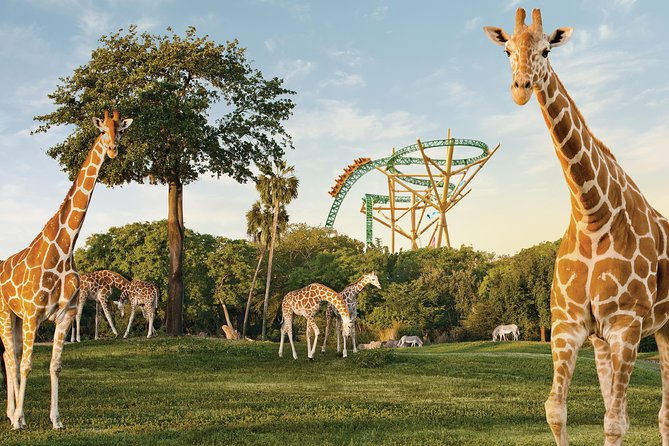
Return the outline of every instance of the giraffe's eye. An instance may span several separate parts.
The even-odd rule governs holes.
[[[550,51],[549,49],[544,49],[542,53],[542,57],[547,58]]]
[[[510,56],[510,51],[505,49],[504,51],[509,58]]]

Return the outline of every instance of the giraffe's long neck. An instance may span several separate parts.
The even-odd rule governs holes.
[[[607,147],[593,135],[587,126],[584,119],[556,74],[549,66],[549,70],[541,88],[535,92],[547,125],[571,195],[572,219],[576,226],[589,231],[598,231],[610,223],[613,212],[622,205],[622,194],[623,188],[629,180]]]
[[[51,218],[45,227],[45,234],[47,229],[57,229],[56,241],[65,255],[71,255],[85,217],[100,170],[105,158],[104,148],[101,143],[101,134],[95,141],[73,184],[56,214]]]
[[[362,277],[352,284],[348,285],[341,293],[345,298],[354,297],[361,292],[368,283],[365,279],[365,277]]]
[[[130,283],[130,281],[118,273],[112,272],[109,276],[111,285],[121,291],[121,292],[125,290],[125,289]]]
[[[333,293],[328,292],[321,298],[334,306],[339,314],[343,319],[350,320],[351,318],[349,310],[347,305],[344,299],[340,293],[332,292]]]

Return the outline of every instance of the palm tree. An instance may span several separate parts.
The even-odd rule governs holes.
[[[263,309],[262,340],[265,340],[266,331],[267,309],[269,297],[271,278],[273,255],[275,245],[277,237],[277,231],[280,208],[288,204],[297,197],[299,180],[293,175],[294,167],[286,165],[285,161],[280,160],[275,163],[275,167],[273,171],[266,169],[258,179],[256,186],[263,203],[271,207],[273,211],[273,218],[269,248],[269,253],[265,293]]]
[[[255,243],[260,244],[261,250],[256,268],[253,277],[247,301],[242,331],[242,338],[246,338],[246,330],[253,293],[258,274],[266,251],[269,244],[270,234],[272,230],[273,214],[272,208],[268,206],[263,207],[260,201],[256,201],[250,210],[246,213],[247,225],[247,233]],[[281,207],[278,218],[277,236],[284,232],[287,226],[288,220],[288,215],[283,205]]]

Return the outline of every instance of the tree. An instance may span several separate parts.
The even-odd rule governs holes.
[[[89,62],[75,69],[73,75],[64,77],[49,98],[57,105],[56,111],[34,118],[42,123],[36,132],[46,132],[54,125],[73,125],[76,129],[64,141],[50,148],[47,153],[58,161],[73,179],[81,165],[97,132],[90,119],[106,108],[117,108],[133,118],[135,125],[125,134],[123,144],[125,148],[113,162],[105,164],[98,178],[110,187],[132,181],[143,183],[146,178],[168,187],[169,292],[167,315],[167,333],[173,335],[183,334],[184,288],[183,274],[184,246],[183,187],[206,173],[216,176],[227,175],[242,183],[253,177],[251,163],[265,170],[282,157],[286,148],[292,148],[292,140],[281,124],[292,114],[294,104],[287,96],[295,93],[282,87],[283,80],[277,78],[267,79],[247,62],[244,49],[235,40],[222,45],[196,35],[196,29],[189,26],[183,38],[168,28],[168,35],[138,34],[136,25],[100,38],[101,46],[93,51]],[[211,106],[220,102],[226,104],[225,113],[216,119],[210,117]]]
[[[285,161],[276,161],[273,170],[266,168],[261,170],[263,174],[259,176],[256,185],[258,191],[261,197],[261,201],[271,206],[273,210],[273,216],[272,229],[270,241],[266,283],[265,294],[263,309],[262,340],[265,340],[266,331],[267,311],[270,290],[272,266],[272,262],[277,235],[279,212],[281,206],[285,206],[297,197],[299,181],[293,174],[294,170],[294,166],[287,166]]]
[[[260,201],[256,201],[246,215],[247,223],[247,233],[255,243],[259,244],[261,248],[249,291],[245,311],[244,319],[242,327],[242,337],[246,338],[246,330],[250,308],[258,274],[268,246],[272,229],[273,215],[272,209],[267,206],[263,207]],[[277,234],[284,232],[288,222],[288,215],[284,206],[281,206],[277,222],[278,226]]]

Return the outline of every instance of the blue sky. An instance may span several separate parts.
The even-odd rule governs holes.
[[[464,2],[239,0],[235,1],[154,1],[3,0],[0,24],[0,157],[0,259],[26,246],[56,210],[71,185],[57,163],[45,154],[47,148],[66,137],[67,128],[32,136],[33,117],[54,110],[47,94],[78,66],[87,62],[101,35],[136,24],[141,30],[163,35],[168,25],[181,34],[190,25],[217,42],[237,38],[254,65],[267,77],[282,76],[287,87],[297,92],[295,114],[286,124],[296,146],[287,156],[301,182],[299,198],[289,207],[291,221],[323,225],[333,199],[327,193],[342,169],[356,157],[387,157],[391,150],[422,140],[445,138],[449,126],[455,137],[478,139],[501,148],[472,183],[472,192],[448,214],[452,245],[510,254],[540,242],[559,238],[567,227],[569,207],[568,191],[535,99],[522,108],[514,104],[509,93],[511,74],[505,54],[481,32],[485,24],[513,30],[515,7],[541,7],[545,32],[564,25],[576,28],[570,43],[551,52],[551,62],[594,133],[612,149],[624,169],[633,177],[651,203],[664,215],[669,215],[668,169],[669,113],[669,46],[664,32],[669,21],[669,3],[656,1],[480,1]],[[245,237],[244,213],[257,197],[252,184],[238,185],[233,180],[204,177],[184,190],[185,225],[197,231],[237,238]],[[167,192],[164,186],[132,185],[110,189],[97,185],[78,246],[91,234],[131,222],[166,218]],[[359,211],[362,195],[386,190],[384,177],[369,173],[349,193],[334,225],[340,232],[364,240],[364,217]]]

